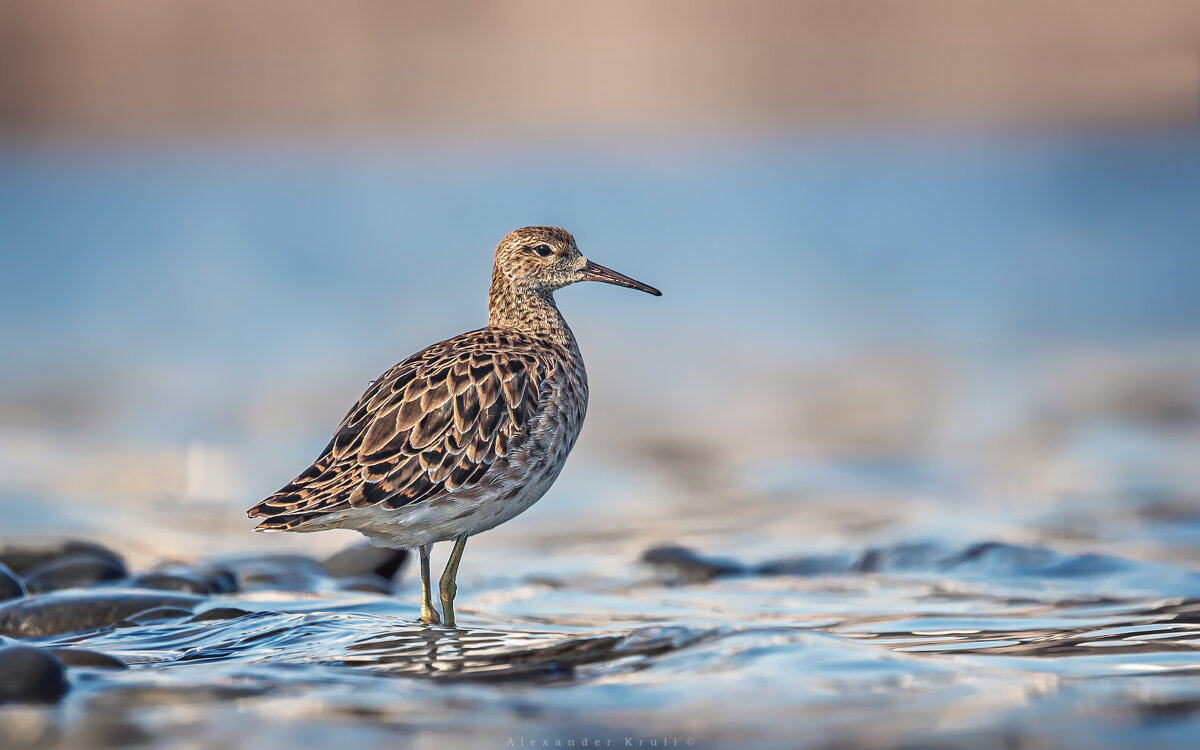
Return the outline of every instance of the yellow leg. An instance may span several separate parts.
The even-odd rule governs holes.
[[[420,623],[436,625],[441,623],[437,610],[433,607],[430,578],[430,545],[422,545],[419,549],[421,575],[422,599]]]
[[[440,591],[445,627],[456,627],[453,606],[454,599],[457,591],[456,578],[461,559],[468,536],[465,534],[457,538],[445,570],[440,581]]]

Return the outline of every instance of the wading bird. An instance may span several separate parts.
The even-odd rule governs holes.
[[[555,481],[580,433],[588,401],[586,371],[575,337],[555,304],[554,291],[580,281],[603,281],[661,296],[659,290],[585,259],[571,234],[558,227],[526,227],[509,233],[496,248],[489,298],[489,325],[433,345],[403,360],[377,379],[349,411],[316,461],[293,481],[249,510],[249,517],[263,517],[256,530],[307,532],[341,528],[358,530],[380,546],[419,549],[422,587],[421,623],[453,625],[457,573],[467,539],[515,517],[538,501]],[[441,619],[433,605],[429,566],[430,547],[445,540],[455,543],[440,582]]]

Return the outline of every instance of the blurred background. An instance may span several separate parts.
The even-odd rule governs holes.
[[[135,142],[258,138],[269,141],[448,141],[520,138],[635,140],[932,126],[1104,128],[1190,126],[1198,113],[1197,9],[1185,0],[1038,3],[937,0],[834,2],[824,1],[729,3],[706,0],[620,0],[603,4],[471,1],[436,4],[351,0],[333,5],[313,0],[251,0],[235,5],[134,0],[117,3],[70,0],[56,3],[4,2],[0,13],[5,59],[1,90],[4,134],[22,140]]]
[[[663,289],[661,300],[595,284],[557,294],[587,358],[592,396],[587,427],[555,489],[523,517],[473,541],[460,578],[468,616],[542,626],[710,616],[776,622],[843,612],[977,611],[977,592],[1050,585],[1039,575],[947,581],[948,569],[911,564],[934,583],[892,590],[858,575],[854,600],[801,580],[746,600],[745,583],[656,609],[638,591],[642,551],[665,542],[755,562],[781,556],[886,549],[911,542],[1040,545],[1062,555],[1117,555],[1133,567],[1098,581],[1093,558],[1074,558],[1071,601],[1121,591],[1157,602],[1195,596],[1200,510],[1200,7],[1194,0],[1011,2],[956,0],[747,2],[613,0],[607,3],[248,0],[232,3],[151,0],[0,1],[0,529],[6,537],[83,536],[114,545],[137,567],[233,551],[296,550],[320,555],[353,541],[353,534],[254,536],[242,512],[305,468],[369,381],[412,351],[483,324],[493,246],[510,229],[535,223],[566,226],[590,258]],[[773,639],[752,657],[711,657],[782,703],[824,717],[828,686],[869,676],[846,693],[876,696],[928,678],[929,662],[888,660],[838,640],[868,671],[832,659],[828,638],[800,657]],[[1043,659],[977,683],[986,705],[930,704],[935,721],[970,722],[1046,693],[1038,715],[994,713],[1043,729],[1045,715],[1083,717],[1059,736],[1133,747],[1197,735],[1122,735],[1091,727],[1081,704],[1106,706],[1113,693],[1074,704]],[[668,661],[628,695],[636,725],[650,706],[685,706],[658,721],[704,716],[708,698],[674,682],[698,665]],[[1088,675],[1195,668],[1193,637],[1166,663],[1074,661]],[[984,673],[940,663],[954,697]],[[1172,716],[1195,716],[1195,688],[1181,688]],[[912,721],[911,706],[899,692],[889,721]],[[623,705],[599,687],[578,705]],[[835,715],[859,730],[863,701]],[[575,584],[609,575],[602,596]],[[764,695],[733,692],[731,703],[759,704]],[[1142,697],[1164,688],[1117,681]]]

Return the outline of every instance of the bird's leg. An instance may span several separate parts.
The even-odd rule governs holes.
[[[433,607],[430,578],[430,545],[423,545],[419,547],[421,578],[422,596],[420,623],[436,625],[441,623],[437,610]]]
[[[464,534],[457,538],[448,562],[440,581],[440,591],[445,627],[456,627],[453,606],[454,599],[457,591],[456,578],[461,559],[468,536]]]

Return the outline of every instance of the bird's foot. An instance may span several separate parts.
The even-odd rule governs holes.
[[[441,625],[441,619],[436,609],[429,605],[423,605],[419,622],[425,625]]]

